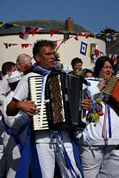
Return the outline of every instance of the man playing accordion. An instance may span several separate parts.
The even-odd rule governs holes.
[[[30,148],[31,157],[30,158],[31,162],[30,163],[32,172],[32,176],[36,178],[38,177],[47,178],[53,178],[54,176],[55,165],[55,161],[58,163],[60,170],[62,178],[82,178],[83,174],[80,163],[79,151],[76,144],[73,136],[73,132],[68,129],[64,127],[58,127],[58,123],[56,128],[51,128],[41,129],[30,130],[30,139],[31,143]],[[39,40],[34,44],[33,51],[33,55],[36,62],[33,66],[30,73],[29,73],[23,77],[16,88],[14,96],[12,100],[8,105],[7,110],[7,115],[15,115],[20,110],[21,110],[27,113],[31,119],[30,120],[30,128],[36,128],[33,122],[34,115],[40,114],[39,118],[42,119],[45,111],[47,112],[49,106],[47,105],[44,109],[44,103],[48,103],[50,99],[43,98],[47,90],[46,85],[48,78],[54,69],[54,60],[55,56],[54,51],[54,46],[52,41],[44,40]],[[29,78],[35,77],[33,76],[40,78],[41,86],[41,90],[39,94],[40,106],[38,108],[36,101],[28,100],[30,91],[29,90]],[[85,99],[81,101],[83,109],[90,109],[91,105],[90,99]],[[15,177],[23,176],[23,172],[20,172],[18,168],[18,172]],[[58,97],[54,91],[54,95],[55,105]],[[52,83],[52,87],[50,86],[51,91],[53,87],[53,80]],[[22,159],[23,160],[25,156],[24,151]],[[33,97],[35,92],[31,92]],[[50,124],[50,119],[46,125]],[[35,171],[37,166],[37,172]],[[31,85],[31,91],[32,89],[32,84]],[[25,165],[23,170],[24,172]],[[44,117],[48,117],[47,115]],[[29,147],[27,151],[28,153]],[[38,162],[35,161],[38,160]]]

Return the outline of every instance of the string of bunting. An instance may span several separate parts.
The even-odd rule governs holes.
[[[62,39],[55,41],[54,40],[55,47],[55,51],[56,51],[60,48],[61,44],[65,43],[65,42],[71,38],[73,38],[77,41],[82,37],[88,38],[93,36],[93,35],[88,32],[81,32],[78,34],[73,34],[67,31],[63,31],[55,29],[51,29],[49,32],[49,33],[51,36],[51,37],[55,34],[59,33],[63,33],[64,36],[63,39]],[[18,24],[12,24],[4,23],[0,22],[0,27],[4,27],[6,29],[13,28],[11,27],[16,27],[20,26],[21,28],[21,32],[19,34],[19,38],[26,40],[31,33],[33,36],[42,30],[44,30],[43,28],[27,26],[22,26]],[[97,49],[96,44],[90,44],[90,50],[88,47],[89,51],[89,56],[92,58],[96,57],[104,55],[103,54],[103,53]],[[111,40],[116,38],[116,34],[117,36],[119,33],[115,33],[111,34],[107,33],[108,34],[100,33],[94,33],[94,37],[94,38],[98,38],[102,36],[100,35],[106,35],[106,38],[105,38],[107,42],[110,42]],[[33,44],[26,42],[28,43],[17,44],[19,43],[3,43],[3,44],[5,47],[6,48],[12,47],[17,45],[21,45],[22,48],[27,48],[32,46]],[[80,52],[82,55],[86,55],[87,51],[87,44],[81,41],[81,47]],[[59,41],[59,45],[58,43]]]
[[[87,32],[82,32],[80,33],[75,35],[75,39],[78,40],[78,37],[81,36],[88,38],[91,36],[93,36],[95,38],[99,38],[103,37],[104,38],[105,36],[105,40],[108,42],[109,42],[113,39],[116,39],[116,37],[119,33],[119,32],[111,33],[105,33],[107,34],[100,32],[102,33],[97,33],[91,34]],[[27,27],[22,26],[22,29],[19,35],[20,38],[25,39],[27,38],[29,34],[35,35],[33,34],[35,34],[44,28],[33,27],[25,26]],[[11,29],[9,28],[21,26],[20,24],[16,24],[6,23],[0,22],[0,27],[2,27],[6,29]],[[50,33],[51,37],[56,33],[62,32],[63,33],[67,35],[70,33],[68,32],[55,29],[51,29],[49,33]]]

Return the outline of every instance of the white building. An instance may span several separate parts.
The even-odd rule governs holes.
[[[91,55],[92,53],[94,56],[97,51],[96,55],[105,55],[106,51],[106,45],[104,41],[98,38],[95,38],[88,32],[80,26],[79,25],[80,30],[75,30],[74,26],[78,27],[74,24],[73,24],[71,19],[66,20],[65,23],[64,31],[61,27],[61,30],[56,27],[52,27],[47,25],[47,29],[44,29],[44,27],[40,25],[38,28],[37,33],[30,32],[34,29],[34,26],[26,25],[17,23],[12,23],[14,27],[7,29],[4,28],[5,26],[0,27],[0,67],[1,67],[3,63],[9,60],[15,62],[18,55],[22,53],[26,53],[32,56],[32,51],[33,45],[36,40],[43,39],[51,40],[56,42],[57,46],[56,45],[56,49],[58,49],[58,53],[60,54],[60,60],[66,70],[71,70],[71,60],[76,57],[78,57],[82,59],[83,63],[83,68],[92,68]],[[22,31],[22,33],[24,37],[24,39],[20,38],[19,36]],[[30,30],[28,31],[27,27],[30,27]],[[58,25],[54,21],[54,25]],[[64,38],[68,38],[65,40],[64,42]],[[38,27],[36,26],[35,26],[36,29]],[[24,31],[27,30],[27,32]]]

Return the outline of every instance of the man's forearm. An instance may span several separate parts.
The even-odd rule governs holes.
[[[7,111],[6,112],[8,116],[13,116],[17,114],[19,112],[18,105],[19,102],[15,101],[12,100],[8,105],[7,107]]]

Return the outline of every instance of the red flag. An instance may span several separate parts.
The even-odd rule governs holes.
[[[54,33],[58,33],[60,31],[56,29],[52,29],[51,31],[50,29],[50,33],[51,37],[52,37]]]
[[[36,34],[38,29],[39,28],[32,28],[31,32],[32,30],[32,35]]]
[[[20,32],[19,37],[19,38],[24,39],[24,33]]]
[[[30,34],[31,28],[32,27],[25,27],[25,31],[24,34]]]
[[[90,37],[90,34],[89,33],[85,33],[85,37],[88,38]]]
[[[26,43],[27,44],[21,44],[22,49],[23,48],[26,48],[30,45]]]

